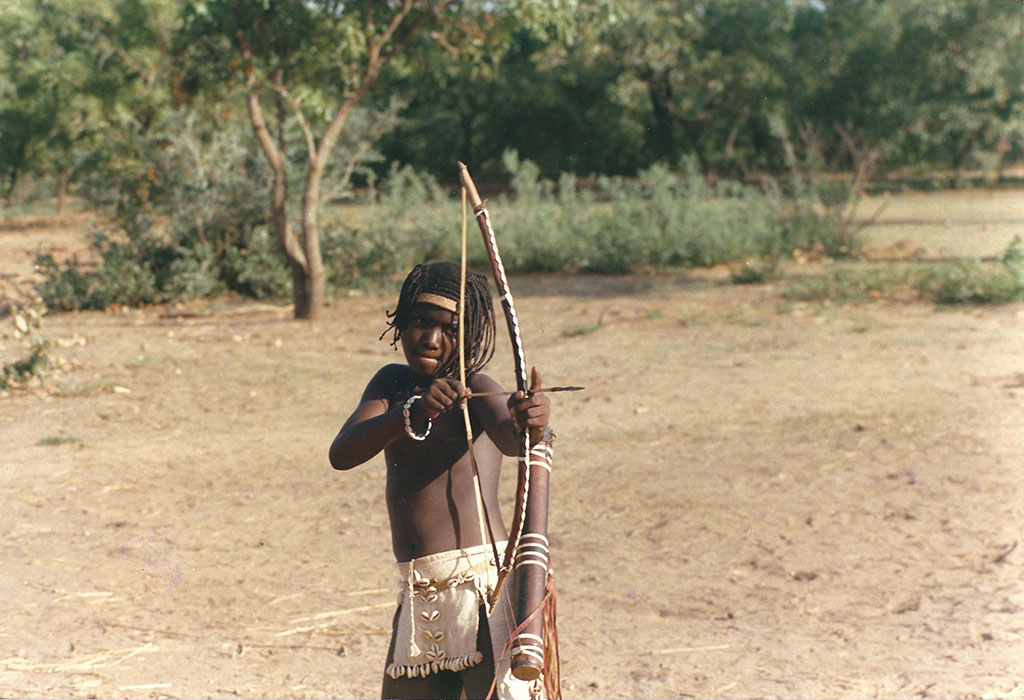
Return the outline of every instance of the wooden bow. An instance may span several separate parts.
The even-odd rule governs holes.
[[[514,612],[516,630],[513,634],[511,669],[516,678],[531,680],[538,678],[544,668],[543,604],[549,571],[547,535],[547,493],[551,454],[550,445],[541,442],[531,451],[529,430],[521,430],[518,453],[518,475],[514,514],[504,555],[498,563],[498,579],[490,601],[493,606],[501,599],[502,583],[515,566],[517,582],[517,599]],[[483,239],[506,322],[512,347],[517,391],[528,393],[530,389],[522,337],[512,295],[485,204],[480,197],[465,165],[460,162],[459,167],[463,192],[468,194]]]

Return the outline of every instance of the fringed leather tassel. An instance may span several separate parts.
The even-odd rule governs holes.
[[[562,700],[557,627],[556,623],[557,599],[554,582],[553,572],[549,569],[546,584],[546,591],[544,607],[544,626],[545,648],[543,672],[543,677],[546,695],[549,700]]]

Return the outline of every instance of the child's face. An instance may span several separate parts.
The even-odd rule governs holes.
[[[455,313],[427,303],[416,303],[413,307],[407,326],[401,330],[401,343],[408,364],[414,374],[423,377],[436,377],[457,350],[457,317]]]

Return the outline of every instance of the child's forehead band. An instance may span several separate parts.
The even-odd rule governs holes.
[[[443,309],[453,313],[457,313],[458,306],[455,300],[440,295],[429,293],[420,293],[416,299],[416,303],[426,303]]]

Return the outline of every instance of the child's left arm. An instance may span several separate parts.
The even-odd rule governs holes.
[[[504,455],[511,456],[518,454],[519,446],[518,430],[530,430],[530,443],[534,444],[539,441],[549,423],[550,413],[550,401],[546,394],[519,391],[512,395],[504,403],[497,397],[479,398],[482,405],[474,406],[474,410],[480,418],[486,432]],[[499,386],[491,379],[478,375],[476,385],[471,387],[472,391],[479,392],[500,390]],[[532,371],[530,390],[542,387],[539,372],[535,366]]]

